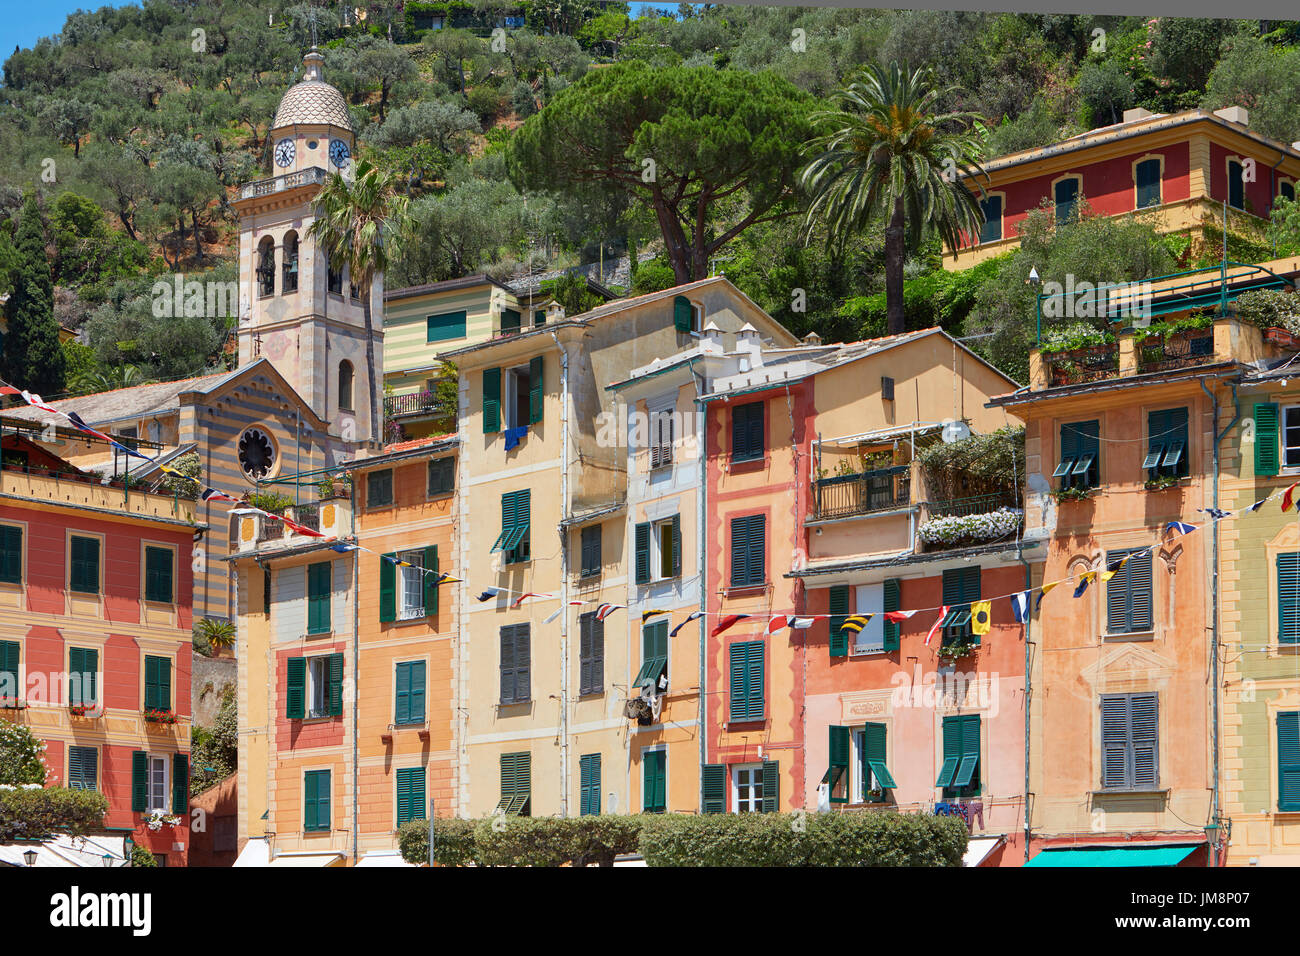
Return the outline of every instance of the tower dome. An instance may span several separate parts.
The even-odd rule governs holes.
[[[280,102],[271,127],[276,129],[300,125],[329,125],[352,131],[350,116],[342,94],[335,88],[324,81],[322,73],[323,57],[314,47],[304,57],[304,75],[302,80],[288,89]]]

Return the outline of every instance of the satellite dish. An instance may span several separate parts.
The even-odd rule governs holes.
[[[963,421],[955,420],[944,423],[941,434],[942,441],[945,443],[953,443],[964,439],[970,436],[971,432],[969,426]]]

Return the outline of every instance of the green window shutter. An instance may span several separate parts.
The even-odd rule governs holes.
[[[762,459],[765,453],[765,403],[760,401],[736,406],[732,409],[732,460],[740,462]]]
[[[651,525],[647,521],[635,525],[635,584],[647,584],[651,581],[650,553]]]
[[[580,757],[580,815],[598,815],[601,811],[601,754],[590,754]]]
[[[169,710],[171,706],[171,662],[168,658],[145,656],[145,709]]]
[[[146,546],[145,551],[145,597],[148,601],[162,603],[173,603],[173,553],[170,549]]]
[[[516,796],[523,798],[519,811],[526,814],[531,795],[531,752],[519,752],[516,756],[515,778]]]
[[[847,781],[851,744],[851,732],[848,726],[832,725],[828,729],[828,760],[829,768],[822,780],[830,784],[829,803],[845,803],[849,801]]]
[[[832,724],[829,728],[829,764],[834,767],[845,767],[849,766],[850,742],[850,728]]]
[[[954,776],[952,786],[957,787],[971,787],[978,781],[978,769],[980,757],[980,719],[978,715],[967,715],[958,718],[960,731],[961,760]]]
[[[319,782],[316,772],[306,772],[304,776],[304,829],[309,831],[317,829],[317,811],[319,791]]]
[[[424,609],[426,617],[436,617],[438,613],[438,600],[439,592],[438,579],[439,563],[437,546],[428,546],[424,548],[423,563],[425,572],[434,572],[424,574]]]
[[[72,647],[69,651],[69,703],[77,705],[92,705],[97,702],[98,650]]]
[[[329,654],[329,715],[334,716],[341,716],[343,712],[342,701],[342,690],[344,670],[344,655],[340,653]]]
[[[534,310],[534,327],[546,325],[546,311],[543,309]]]
[[[397,823],[398,827],[411,820],[427,819],[425,810],[426,802],[425,771],[423,767],[403,768],[396,771]]]
[[[290,657],[286,663],[286,675],[285,715],[287,719],[301,719],[305,717],[306,657]]]
[[[465,338],[467,326],[467,313],[462,311],[430,315],[426,319],[426,343],[430,343],[461,338]]]
[[[692,331],[692,305],[689,299],[680,295],[674,297],[674,326],[677,332],[689,333]]]
[[[0,700],[16,700],[21,699],[19,673],[20,646],[17,642],[9,641],[0,641]]]
[[[0,581],[8,583],[20,583],[22,579],[22,529],[16,526],[4,525],[0,527]]]
[[[643,813],[664,813],[666,808],[666,751],[650,751],[643,754]]]
[[[1276,476],[1279,470],[1278,423],[1278,405],[1274,403],[1255,403],[1254,408],[1255,432],[1254,459],[1254,469],[1256,477]]]
[[[544,356],[536,356],[529,360],[529,381],[530,385],[529,400],[529,424],[541,423],[543,419],[544,401]]]
[[[1283,811],[1300,811],[1300,712],[1296,711],[1278,712],[1277,719],[1278,766],[1278,810]]]
[[[332,561],[310,564],[307,569],[308,620],[307,627],[308,634],[320,634],[329,632],[331,625],[331,600],[332,592],[331,581]]]
[[[71,590],[83,593],[99,594],[99,556],[100,544],[99,539],[74,536],[71,539],[70,577],[69,586]]]
[[[1277,610],[1279,626],[1278,638],[1279,644],[1293,644],[1300,643],[1300,553],[1283,553],[1276,556],[1277,578]]]
[[[943,762],[935,786],[946,788],[951,786],[963,754],[962,722],[960,717],[945,717],[942,725]]]
[[[132,811],[142,812],[147,810],[148,800],[148,759],[145,751],[133,751],[132,756]]]
[[[304,774],[305,797],[304,802],[304,828],[309,831],[327,831],[331,829],[330,789],[331,777],[330,771],[310,771]]]
[[[145,683],[144,705],[146,709],[155,709],[159,706],[158,702],[159,694],[157,657],[146,656],[144,661]]]
[[[84,789],[83,766],[83,748],[69,745],[67,749],[67,757],[66,780],[69,789]]]
[[[521,314],[518,310],[510,309],[503,309],[502,313],[501,326],[502,332],[519,332],[522,327],[522,318]]]
[[[1130,694],[1130,730],[1132,746],[1133,785],[1135,789],[1151,790],[1158,788],[1158,699],[1155,693]]]
[[[500,432],[501,395],[501,368],[490,368],[484,370],[482,374],[482,408],[483,430],[485,434]]]
[[[841,629],[845,619],[849,612],[849,587],[845,585],[829,587],[828,605],[829,619],[829,657],[846,657],[848,653],[849,634]]]
[[[395,689],[394,722],[399,725],[411,722],[410,713],[410,698],[411,664],[407,662],[401,662],[395,665]]]
[[[68,758],[67,784],[70,789],[77,789],[94,791],[98,789],[97,780],[97,771],[98,755],[96,750],[92,747],[69,746],[67,750]]]
[[[729,645],[730,697],[729,721],[745,721],[762,718],[761,679],[762,660],[761,653],[761,641],[758,658],[759,698],[756,708],[751,700],[752,686],[754,682],[751,672],[751,659],[750,644],[755,642],[739,642]],[[750,716],[757,709],[757,715]]]
[[[423,722],[425,718],[426,678],[426,661],[416,661],[409,664],[410,677],[409,690],[410,698],[409,717],[412,722]]]
[[[674,514],[671,519],[671,540],[673,552],[672,559],[672,574],[675,578],[681,574],[682,564],[682,543],[680,514]]]
[[[770,813],[779,812],[780,808],[780,774],[778,761],[764,761],[762,765],[762,781],[763,785],[762,812]]]
[[[707,764],[702,767],[701,773],[702,791],[702,812],[708,814],[725,812],[726,806],[726,766],[721,764]]]
[[[390,553],[380,556],[379,595],[380,622],[392,622],[396,620],[396,568],[390,559],[396,559],[396,553]]]
[[[901,579],[886,579],[883,583],[883,612],[901,610]],[[884,651],[898,650],[900,646],[901,623],[897,622],[885,621],[883,625],[884,641]]]
[[[184,815],[188,810],[189,762],[188,755],[176,752],[173,756],[173,814]]]
[[[862,775],[865,789],[867,781],[873,777],[877,789],[894,789],[896,784],[887,768],[887,726],[880,723],[867,723],[864,727],[864,739]]]

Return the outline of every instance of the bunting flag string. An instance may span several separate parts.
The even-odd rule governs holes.
[[[930,642],[950,613],[950,607],[947,605],[942,605],[939,609],[939,614],[936,620],[927,633],[925,640],[925,646],[929,646]]]
[[[670,631],[670,637],[675,637],[678,632],[688,623],[704,616],[704,612],[698,609],[691,612],[688,617]]]

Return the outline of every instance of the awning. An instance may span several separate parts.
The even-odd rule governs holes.
[[[294,867],[317,868],[336,866],[341,866],[343,861],[343,853],[326,853],[324,854],[287,854],[278,856],[271,860],[268,865],[272,867]]]
[[[1204,844],[1180,844],[1176,845],[1156,845],[1113,847],[1045,849],[1026,863],[1026,867],[1170,867],[1175,866]]]
[[[355,866],[360,867],[413,867],[416,865],[407,862],[397,853],[375,853],[364,856]]]
[[[250,838],[232,865],[236,867],[263,867],[268,865],[269,859],[269,847],[266,838]]]
[[[37,850],[36,867],[105,867],[104,856],[110,857],[109,866],[120,867],[125,865],[122,838],[95,836],[84,838],[74,838],[63,834],[42,843],[17,843],[0,845],[0,865],[27,867],[24,853],[33,849]]]
[[[986,857],[1001,845],[1005,837],[972,837],[966,845],[966,852],[961,855],[961,866],[978,866],[983,863]]]

